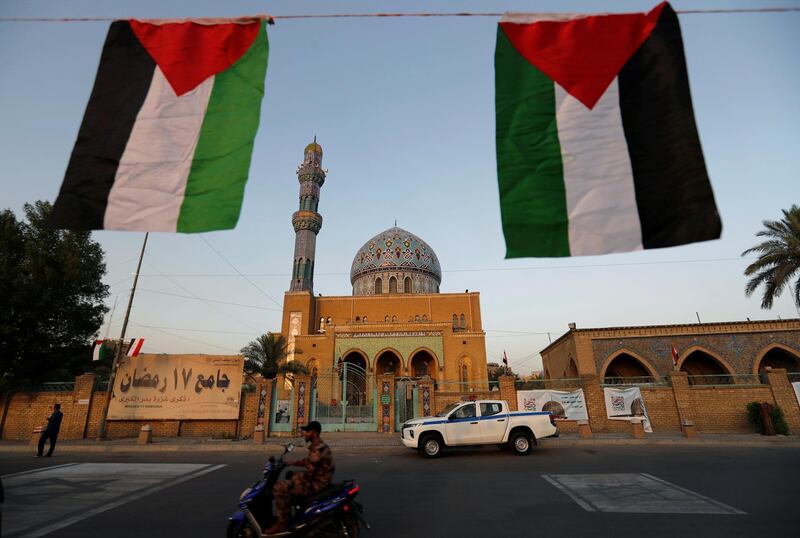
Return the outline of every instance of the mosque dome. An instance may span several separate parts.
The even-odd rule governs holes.
[[[437,256],[431,247],[424,241],[412,233],[397,227],[393,227],[375,236],[365,243],[357,252],[352,263],[350,276],[354,295],[368,295],[382,293],[438,293],[441,280],[441,270]]]

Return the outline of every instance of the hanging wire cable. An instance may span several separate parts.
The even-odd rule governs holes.
[[[354,13],[332,14],[306,14],[284,15],[256,15],[252,17],[264,17],[279,20],[326,19],[367,18],[430,18],[479,17],[502,17],[505,12],[458,12],[428,13],[416,12],[414,13]],[[676,10],[677,14],[687,15],[706,14],[731,14],[800,12],[800,7],[763,7],[764,8],[698,9]],[[0,17],[0,22],[99,22],[121,20],[119,17]],[[552,13],[541,13],[542,16],[552,15]]]
[[[566,265],[550,266],[505,267],[471,268],[443,270],[442,273],[519,271],[532,270],[552,270],[637,266],[662,265],[723,262],[747,260],[749,258],[740,257],[736,258],[723,258],[676,260],[641,262],[629,262],[598,264]],[[268,277],[283,278],[290,278],[290,273],[257,273],[243,274],[221,273],[166,273],[162,275],[142,274],[142,276],[166,276],[178,278],[208,277],[229,278],[239,278],[240,276],[264,278]],[[331,276],[349,276],[350,272],[329,272],[325,273],[315,273],[314,277]]]
[[[254,305],[245,304],[226,301],[216,300],[185,295],[176,294],[154,290],[139,288],[137,291],[169,296],[210,302],[215,303],[263,310],[281,312],[283,309],[272,308]]]
[[[231,351],[231,349],[206,342],[189,338],[160,329],[156,327],[137,323],[131,321],[130,323],[135,326],[152,330],[177,338],[195,343],[217,348],[225,351],[232,354],[236,354],[236,351]]]
[[[202,301],[207,306],[219,314],[226,319],[231,319],[254,332],[255,334],[259,334],[261,331],[253,327],[242,321],[237,317],[228,313],[223,312],[222,310],[202,298],[170,277],[166,275],[150,262],[146,260],[146,263],[161,275],[164,276],[172,283],[195,298]]]
[[[215,248],[207,241],[203,235],[198,235],[206,244],[210,248],[224,261],[240,276],[243,278],[266,297],[282,309],[282,304],[277,301],[268,294],[251,280],[246,276],[242,273]]]

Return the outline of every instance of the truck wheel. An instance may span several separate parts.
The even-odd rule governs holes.
[[[519,431],[513,434],[510,440],[510,446],[513,453],[520,456],[527,455],[531,451],[532,443],[530,436],[524,432]]]
[[[425,457],[430,458],[436,458],[441,454],[442,444],[439,438],[433,434],[425,437],[420,440],[420,450]]]

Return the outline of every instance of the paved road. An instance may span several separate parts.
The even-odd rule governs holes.
[[[545,445],[524,459],[492,448],[454,451],[437,460],[425,460],[406,450],[337,451],[338,478],[355,477],[363,487],[360,497],[373,530],[366,535],[377,537],[530,536],[704,536],[797,536],[800,519],[797,503],[800,478],[799,449],[790,447],[763,448],[630,446],[549,448]],[[0,462],[0,473],[6,486],[3,536],[81,537],[85,536],[148,537],[172,536],[223,537],[228,513],[234,509],[239,492],[256,478],[262,458],[254,454],[194,453],[141,455],[65,455],[43,460],[5,454]]]

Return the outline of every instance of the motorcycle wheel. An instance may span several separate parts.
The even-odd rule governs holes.
[[[255,538],[260,535],[254,532],[252,528],[249,524],[241,524],[235,521],[231,521],[227,527],[226,536],[228,538]]]
[[[341,523],[343,531],[342,532],[342,536],[346,536],[349,538],[358,538],[360,531],[359,523],[356,517],[348,515],[342,517]]]

